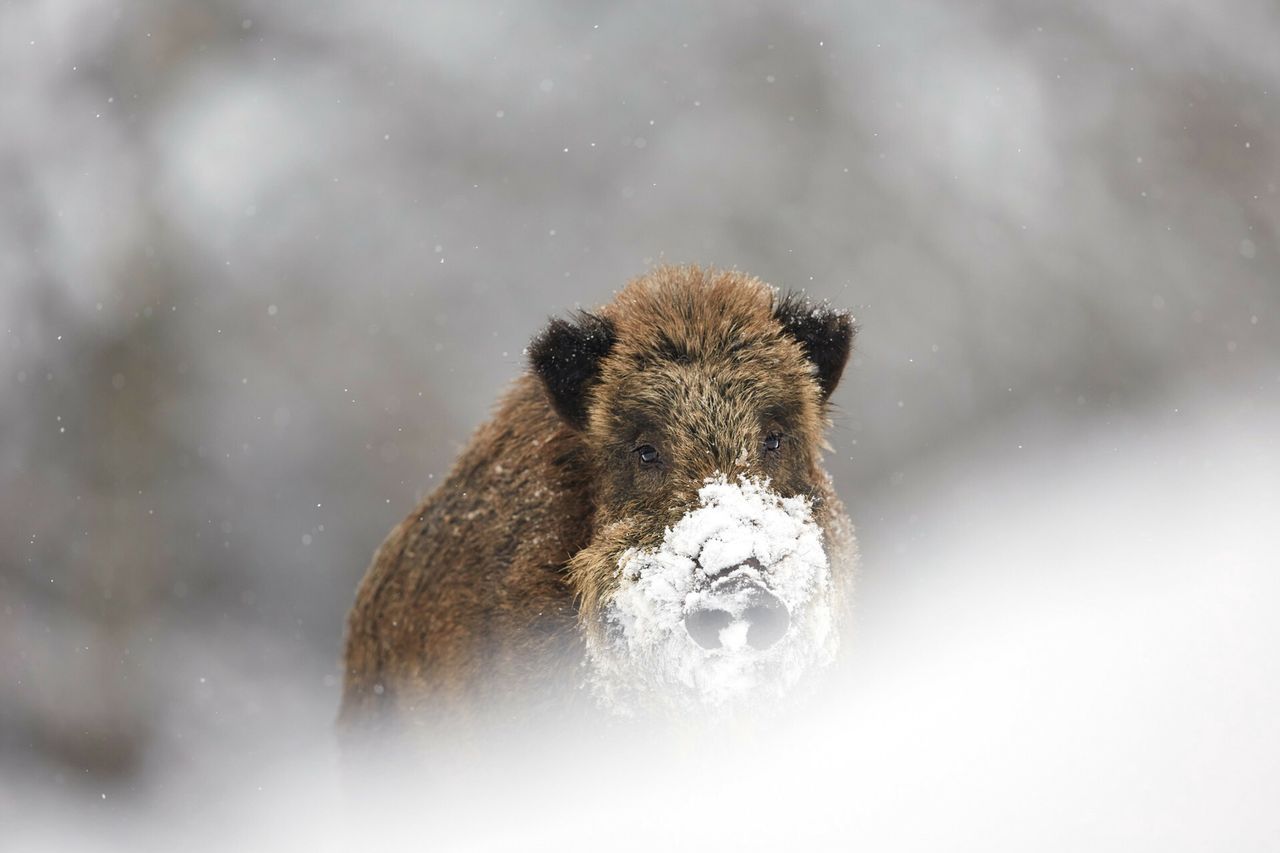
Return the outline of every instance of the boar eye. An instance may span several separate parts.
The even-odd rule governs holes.
[[[764,444],[766,451],[778,451],[780,448],[782,437],[781,433],[771,433],[766,436]]]
[[[646,444],[636,448],[633,452],[637,454],[641,464],[646,465],[655,465],[659,460],[659,455],[658,451],[654,446]]]

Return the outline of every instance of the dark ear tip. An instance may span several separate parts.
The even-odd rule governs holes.
[[[858,328],[853,316],[847,311],[834,308],[824,303],[815,305],[801,294],[789,293],[776,304],[774,313],[786,333],[798,341],[804,350],[807,358],[813,363],[824,398],[828,398],[838,384],[851,351],[853,340]]]
[[[552,359],[557,348],[557,341],[561,339],[568,330],[568,323],[559,318],[551,318],[544,329],[535,336],[526,350],[531,366],[538,370]]]
[[[598,376],[601,361],[613,347],[615,334],[612,322],[606,318],[587,312],[579,312],[572,322],[556,318],[531,342],[528,352],[531,368],[542,380],[554,410],[573,426],[580,428],[585,424],[587,393]]]

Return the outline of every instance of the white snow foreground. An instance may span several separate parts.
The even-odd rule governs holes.
[[[1253,390],[1275,381],[1271,374],[1246,389],[1179,397],[1183,413],[1105,424],[1018,422],[953,459],[927,458],[861,514],[865,560],[854,641],[828,673],[832,690],[759,726],[698,726],[649,738],[636,720],[613,721],[609,738],[574,729],[569,740],[532,724],[511,743],[476,741],[473,756],[401,772],[392,760],[367,775],[340,773],[332,729],[336,693],[283,668],[287,647],[263,656],[281,669],[253,672],[203,636],[164,661],[178,679],[221,666],[207,710],[173,719],[174,735],[136,775],[112,785],[84,774],[0,761],[0,847],[7,851],[140,851],[557,850],[826,850],[1141,851],[1266,850],[1280,837],[1280,683],[1273,676],[1280,647],[1280,525],[1280,403]],[[1009,450],[1029,434],[1039,439],[1023,456]]]
[[[821,529],[814,520],[810,500],[801,496],[783,498],[771,489],[768,480],[742,478],[733,483],[722,476],[709,479],[699,492],[699,506],[666,531],[661,546],[650,551],[629,550],[620,557],[621,584],[604,612],[609,629],[605,640],[588,642],[597,694],[606,705],[626,714],[641,705],[728,712],[740,700],[767,700],[783,696],[811,669],[834,658],[838,640],[833,624],[830,569]],[[762,588],[777,598],[790,614],[783,638],[764,650],[749,646],[744,611]],[[705,648],[692,640],[685,626],[685,617],[696,610],[721,610],[732,617],[719,632],[719,648]]]

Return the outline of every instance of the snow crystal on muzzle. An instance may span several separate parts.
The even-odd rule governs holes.
[[[740,700],[783,696],[810,668],[831,660],[837,640],[833,627],[830,572],[821,529],[814,519],[810,502],[804,497],[783,498],[770,489],[768,480],[741,479],[732,483],[720,477],[708,480],[699,493],[699,506],[666,531],[661,546],[650,551],[631,549],[621,555],[619,587],[605,607],[606,637],[588,643],[597,692],[604,702],[623,712],[654,704],[674,709],[728,708]],[[762,601],[768,601],[773,622],[767,642],[755,642],[751,622]]]

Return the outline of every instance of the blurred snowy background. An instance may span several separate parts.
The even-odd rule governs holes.
[[[729,3],[318,3],[299,0],[9,0],[0,4],[0,741],[0,818],[44,816],[23,838],[36,845],[62,814],[106,837],[159,808],[182,821],[290,759],[328,766],[343,616],[373,548],[435,481],[522,363],[522,348],[549,315],[605,302],[626,280],[661,260],[731,266],[854,309],[864,329],[842,388],[829,465],[861,534],[860,639],[850,659],[852,719],[893,727],[927,767],[911,778],[884,741],[863,740],[856,791],[885,797],[870,769],[881,761],[903,793],[877,814],[957,790],[1012,803],[1035,829],[1056,819],[1026,802],[1041,789],[1075,822],[1063,845],[1181,825],[1213,791],[1201,834],[1166,832],[1184,843],[1275,838],[1280,779],[1280,641],[1275,630],[1280,407],[1280,8],[1272,2]],[[978,813],[942,796],[961,820]]]

